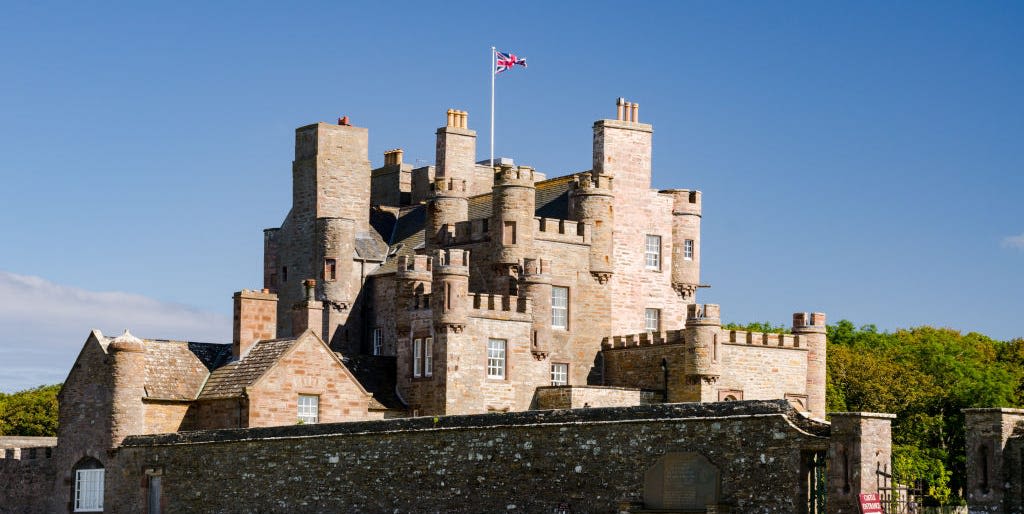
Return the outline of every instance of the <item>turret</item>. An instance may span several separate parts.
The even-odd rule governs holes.
[[[468,188],[472,181],[475,166],[476,138],[475,131],[468,129],[468,116],[467,112],[448,109],[447,125],[436,130],[436,173],[431,192],[428,197],[426,245],[429,250],[445,245],[447,241],[447,235],[442,232],[446,225],[449,233],[454,233],[455,222],[468,220]]]
[[[469,251],[459,249],[443,249],[435,251],[433,261],[433,280],[430,301],[437,332],[450,332],[461,333],[467,323],[468,313]]]
[[[321,299],[326,301],[336,310],[346,310],[352,305],[354,297],[360,286],[358,277],[354,275],[353,269],[354,263],[353,259],[356,233],[356,225],[352,220],[341,218],[318,218],[315,225],[316,243],[316,250],[314,254],[314,266],[312,276],[320,278]],[[300,302],[306,298],[303,291]]]
[[[396,333],[403,336],[409,333],[410,328],[410,320],[409,311],[427,307],[426,303],[429,298],[432,286],[432,258],[425,255],[412,255],[398,257],[396,277],[397,281],[396,299]]]
[[[518,280],[518,269],[526,255],[531,254],[533,249],[535,199],[534,170],[529,167],[504,164],[495,168],[492,198],[492,213],[489,223],[491,234],[492,258],[498,284]],[[502,294],[512,294],[516,291],[507,284]]]
[[[683,300],[692,302],[700,282],[700,245],[701,209],[701,192],[688,190],[669,190],[662,193],[671,193],[673,198],[672,241],[672,274],[671,279],[673,287]]]
[[[146,366],[145,359],[145,346],[142,340],[134,336],[126,329],[123,334],[114,339],[109,345],[107,349],[111,359],[113,380],[113,388],[111,412],[111,438],[113,447],[119,446],[125,437],[146,433],[144,405],[141,400],[146,396],[145,387]]]
[[[792,332],[800,337],[800,344],[808,349],[807,358],[806,389],[808,409],[812,415],[820,419],[824,419],[826,412],[826,314],[818,312],[812,313],[799,312],[793,314],[793,321]]]
[[[570,218],[592,227],[592,237],[590,249],[589,270],[600,283],[606,283],[614,271],[614,225],[615,219],[613,205],[615,198],[612,191],[612,177],[589,173],[582,173],[575,176],[570,186]]]
[[[532,306],[533,320],[531,351],[536,358],[546,358],[550,351],[552,302],[551,268],[550,261],[543,259],[525,259],[523,279],[527,297],[531,299]]]
[[[709,386],[713,386],[717,381],[721,373],[721,360],[718,336],[721,328],[720,307],[715,304],[688,304],[687,309],[687,317],[684,335],[686,354],[684,372],[688,391],[695,397],[690,401],[716,401]]]

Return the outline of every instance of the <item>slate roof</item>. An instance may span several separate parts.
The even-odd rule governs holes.
[[[373,395],[373,399],[370,404],[370,410],[383,409],[404,410],[408,407],[400,400],[395,391],[396,383],[396,357],[388,356],[359,355],[352,358],[339,356],[366,391]]]
[[[144,340],[146,373],[145,378],[145,391],[148,398],[167,400],[194,400],[209,375],[209,368],[189,347],[193,344],[203,344],[178,341],[152,340]],[[208,346],[226,346],[229,354],[231,345],[204,345],[204,350]]]
[[[256,342],[244,358],[238,361],[232,362],[213,371],[197,398],[201,400],[219,398],[230,398],[240,396],[246,387],[250,386],[277,362],[279,358],[295,344],[298,338],[284,338]]]

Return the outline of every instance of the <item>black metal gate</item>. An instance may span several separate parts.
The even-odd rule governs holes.
[[[880,464],[876,472],[879,496],[886,514],[918,514],[922,512],[921,503],[923,496],[923,483],[919,480],[907,485],[896,483],[887,465],[883,468]]]

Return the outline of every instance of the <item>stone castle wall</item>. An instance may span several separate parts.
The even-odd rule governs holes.
[[[827,444],[827,426],[804,421],[782,402],[738,402],[712,405],[687,404],[388,420],[376,422],[216,431],[137,437],[127,441],[108,470],[108,512],[144,512],[146,469],[162,473],[163,502],[168,511],[247,512],[263,510],[306,512],[550,512],[565,505],[573,512],[614,512],[621,508],[641,509],[645,498],[645,475],[665,456],[700,455],[722,476],[717,503],[742,513],[797,512],[804,493],[798,471],[807,452],[823,452]],[[743,446],[734,445],[735,433],[765,435],[748,438]],[[659,491],[657,482],[646,493],[669,495],[674,491]]]

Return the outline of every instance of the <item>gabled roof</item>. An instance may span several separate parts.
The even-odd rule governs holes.
[[[207,359],[216,359],[226,351],[230,355],[231,345],[219,345],[204,343],[193,343],[178,341],[152,340],[144,340],[146,373],[145,378],[145,389],[148,399],[175,400],[194,400],[199,393],[209,374],[209,366],[192,350],[192,346],[200,350]]]
[[[343,362],[357,380],[373,397],[369,408],[374,410],[381,409],[404,410],[408,407],[402,402],[395,392],[397,367],[396,357],[390,356],[358,355],[352,358],[342,357]]]
[[[197,399],[201,400],[219,398],[228,398],[240,396],[246,388],[253,384],[269,369],[297,342],[297,337],[258,341],[241,360],[230,363],[219,368],[212,372]]]

